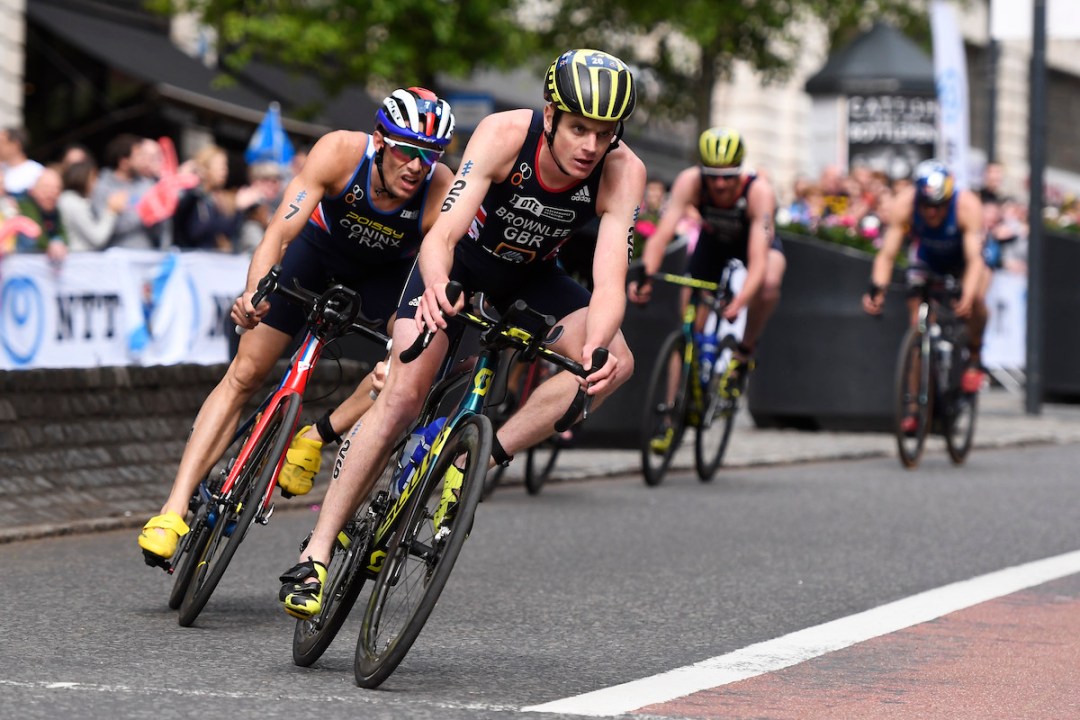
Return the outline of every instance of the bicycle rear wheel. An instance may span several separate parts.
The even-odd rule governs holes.
[[[931,359],[923,355],[924,335],[915,328],[909,328],[902,342],[897,364],[897,374],[895,380],[895,396],[897,400],[895,411],[895,432],[901,464],[908,468],[916,467],[921,457],[932,424],[933,396]],[[909,427],[905,427],[905,419],[910,417],[915,419],[908,422]]]
[[[506,470],[506,466],[501,465],[497,465],[488,471],[485,481],[481,498],[483,500],[488,499],[493,493],[500,483],[502,477]]]
[[[682,440],[686,424],[686,407],[690,379],[683,361],[686,349],[686,339],[681,331],[675,331],[664,340],[651,375],[642,417],[640,443],[644,479],[647,485],[655,486],[660,484]],[[669,402],[668,398],[673,383],[675,387],[674,401]],[[673,369],[677,376],[672,377]]]
[[[960,385],[962,376],[969,364],[969,355],[967,347],[954,345],[952,360],[954,371],[950,378],[952,386],[947,393],[947,406],[945,421],[945,435],[947,450],[952,462],[957,465],[964,463],[972,447],[976,422],[978,399],[978,393],[964,393]],[[957,341],[966,344],[966,337]]]
[[[695,443],[695,468],[699,479],[703,482],[711,481],[722,462],[728,445],[738,407],[738,397],[726,398],[721,396],[720,383],[725,365],[718,362],[714,365],[706,393],[706,407],[696,432]]]
[[[527,453],[524,483],[529,495],[536,495],[540,493],[545,483],[550,476],[556,464],[561,448],[554,436],[530,448]]]
[[[481,495],[492,442],[492,431],[489,418],[473,414],[452,430],[432,469],[413,490],[390,540],[382,567],[375,581],[366,610],[356,651],[354,668],[356,682],[360,687],[376,688],[395,670],[417,638],[441,593],[472,526],[475,511]],[[440,530],[436,531],[433,519],[442,496],[444,476],[451,464],[459,464],[464,459],[462,484],[455,509],[447,513]]]
[[[205,606],[254,520],[262,503],[266,489],[276,481],[277,462],[287,450],[295,430],[301,407],[300,395],[292,394],[278,404],[260,436],[252,436],[245,445],[252,443],[252,451],[228,494],[220,499],[210,498],[208,511],[214,514],[213,526],[200,547],[193,547],[191,551],[198,561],[179,611],[179,625],[190,626]]]
[[[361,509],[360,514],[340,532],[327,567],[328,571],[320,611],[317,615],[306,619],[297,619],[294,631],[292,651],[294,664],[303,667],[310,666],[325,652],[346,620],[360,593],[366,578],[364,566],[370,539],[370,523],[366,507]]]

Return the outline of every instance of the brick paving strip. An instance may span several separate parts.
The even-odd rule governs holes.
[[[661,717],[788,720],[882,719],[918,717],[979,720],[1078,717],[1080,688],[1074,676],[1080,650],[1080,550],[1016,566],[938,588],[662,674],[523,709],[529,711],[604,717],[633,712]]]

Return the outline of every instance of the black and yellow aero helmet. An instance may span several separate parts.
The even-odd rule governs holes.
[[[568,50],[559,56],[548,69],[545,82],[544,98],[560,110],[603,121],[621,121],[629,117],[635,108],[636,95],[633,77],[627,65],[619,59],[607,53],[591,49]]]
[[[722,127],[713,127],[703,132],[699,139],[699,151],[701,164],[708,167],[716,167],[737,166],[742,163],[745,152],[745,146],[739,133],[733,129]]]

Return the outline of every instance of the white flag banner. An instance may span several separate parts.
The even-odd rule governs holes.
[[[55,368],[189,363],[214,364],[229,360],[225,320],[233,301],[245,285],[248,257],[199,252],[182,253],[145,250],[111,249],[105,252],[72,253],[62,263],[54,264],[42,254],[12,254],[0,261],[0,370],[51,367]]]
[[[1034,14],[1034,0],[991,0],[990,17],[990,36],[997,40],[1031,39],[1032,35]],[[1080,39],[1080,3],[1075,0],[1046,0],[1046,32],[1048,37],[1059,39]]]
[[[969,188],[969,117],[967,71],[962,38],[955,9],[944,0],[934,0],[931,9],[931,19],[933,54],[939,116],[938,158],[945,162],[953,172],[958,188]]]

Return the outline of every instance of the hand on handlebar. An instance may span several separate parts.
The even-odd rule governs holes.
[[[252,304],[252,299],[255,294],[255,291],[246,291],[237,298],[231,310],[231,317],[238,327],[245,329],[252,329],[258,324],[270,309],[270,302],[264,299],[257,307]]]
[[[628,285],[628,299],[637,304],[642,305],[647,304],[651,298],[652,284],[648,278],[640,281],[635,280],[631,280]]]
[[[600,393],[617,375],[618,358],[613,354],[605,353],[607,360],[597,367],[593,367],[594,353],[597,347],[586,345],[583,349],[582,355],[583,359],[582,366],[589,371],[588,375],[584,378],[579,379],[586,389],[587,394],[591,396]]]
[[[427,287],[420,298],[418,307],[415,317],[418,328],[421,332],[447,328],[447,322],[445,318],[456,314],[464,304],[463,298],[459,296],[452,302],[448,299],[446,290],[448,283],[436,283]]]

